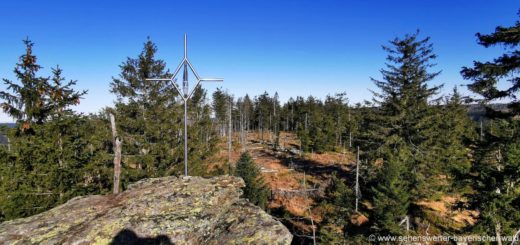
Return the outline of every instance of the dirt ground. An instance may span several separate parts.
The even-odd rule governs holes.
[[[289,221],[294,228],[304,232],[311,232],[310,219],[317,223],[323,220],[323,214],[327,213],[323,206],[318,206],[313,194],[322,191],[328,185],[332,172],[345,176],[352,175],[355,165],[355,154],[347,149],[342,152],[308,153],[299,153],[300,145],[296,135],[281,131],[280,149],[274,149],[274,136],[265,131],[263,135],[257,132],[249,132],[247,138],[245,147],[234,143],[231,155],[231,162],[236,163],[244,150],[249,152],[260,168],[264,179],[272,191],[272,197],[268,207],[272,209],[283,209],[293,217]],[[462,227],[469,224],[474,224],[478,215],[475,211],[453,209],[454,204],[461,197],[453,196],[447,196],[437,201],[426,200],[416,203],[437,217],[455,222],[457,226]],[[221,144],[221,149],[212,161],[216,163],[214,167],[226,168],[228,161],[228,152],[227,141],[223,140]],[[233,142],[239,142],[239,134],[233,136]],[[371,205],[366,199],[361,202]],[[350,186],[354,183],[345,183]]]

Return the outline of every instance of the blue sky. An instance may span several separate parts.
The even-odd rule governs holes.
[[[136,57],[148,35],[159,47],[158,57],[164,59],[173,71],[182,57],[183,33],[188,32],[190,59],[202,77],[223,77],[226,81],[221,84],[203,84],[211,94],[218,85],[239,96],[246,94],[256,95],[266,91],[270,93],[278,92],[282,100],[299,95],[304,96],[312,95],[322,98],[328,94],[346,91],[351,103],[372,98],[369,90],[374,88],[369,77],[380,78],[379,71],[384,65],[386,55],[380,46],[394,38],[421,29],[421,37],[430,36],[437,56],[437,69],[443,71],[434,84],[445,83],[445,93],[456,85],[468,84],[460,76],[460,67],[471,65],[473,60],[489,60],[503,52],[501,47],[486,49],[476,44],[475,32],[491,33],[497,25],[509,26],[515,23],[520,5],[518,1],[461,0],[367,1],[308,1],[304,0],[284,1],[228,1],[224,0],[204,1],[14,1],[0,1],[0,78],[14,79],[13,67],[24,50],[21,40],[27,36],[36,43],[34,51],[43,67],[42,75],[50,74],[50,67],[60,64],[67,78],[78,80],[77,88],[90,90],[76,110],[82,112],[96,112],[102,107],[111,105],[115,97],[109,93],[110,78],[119,74],[119,64],[129,56]],[[6,115],[0,113],[0,122],[10,121]]]

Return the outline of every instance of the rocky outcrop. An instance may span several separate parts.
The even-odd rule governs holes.
[[[0,223],[0,244],[167,244],[290,244],[292,236],[284,226],[259,208],[240,198],[244,184],[242,179],[230,176],[221,176],[208,179],[199,177],[168,177],[144,180],[131,185],[128,190],[116,195],[77,197],[62,205],[40,214],[26,218]]]

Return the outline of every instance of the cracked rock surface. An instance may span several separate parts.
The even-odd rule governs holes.
[[[240,198],[244,184],[242,179],[231,176],[220,176],[211,178],[193,177],[171,177],[167,177],[142,180],[130,186],[128,190],[116,195],[77,197],[60,206],[34,216],[0,223],[0,244],[290,244],[292,236],[286,227],[259,208]]]

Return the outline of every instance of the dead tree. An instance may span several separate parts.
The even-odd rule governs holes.
[[[497,240],[497,244],[500,245],[502,245],[501,230],[501,226],[500,222],[497,222],[495,225],[495,235]]]
[[[350,125],[349,128],[349,148],[352,148],[352,129],[351,114],[349,109],[348,114],[348,120]]]
[[[316,227],[314,223],[310,206],[308,206],[307,209],[309,213],[309,218],[311,222],[312,230],[312,234],[313,244],[316,245]],[[305,171],[304,173],[304,179],[303,181],[304,189],[306,197],[307,197],[306,184]]]
[[[113,163],[114,163],[113,189],[113,191],[114,195],[115,194],[119,193],[120,179],[121,169],[121,155],[122,141],[117,134],[114,114],[110,113],[110,119],[112,134],[113,145],[114,157]]]
[[[359,157],[359,145],[357,148],[356,171],[356,175],[355,192],[356,197],[355,206],[355,211],[357,214],[358,210],[359,196],[359,166],[360,162]]]
[[[407,235],[410,229],[410,227],[409,216],[404,216],[406,217],[402,220],[401,221],[399,224],[399,226],[403,225],[404,224],[406,229]]]
[[[232,102],[233,104],[231,97],[230,97],[229,101],[228,126],[228,162],[231,170],[231,157],[232,139]]]
[[[311,223],[312,229],[312,233],[313,245],[316,245],[316,227],[314,223],[314,221],[312,217],[312,213],[310,207],[308,207],[309,216]]]
[[[518,245],[520,240],[520,228],[515,234],[513,237],[512,245]]]

